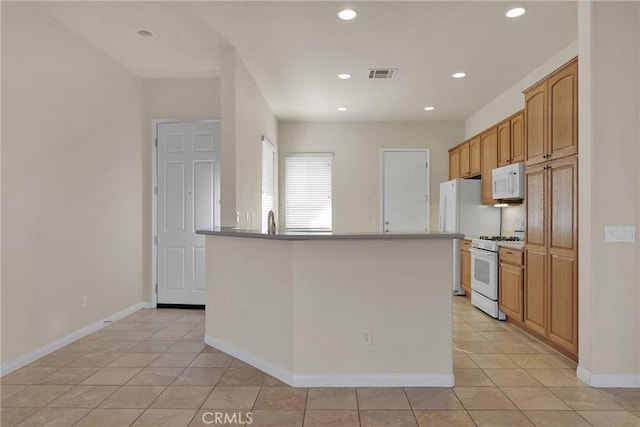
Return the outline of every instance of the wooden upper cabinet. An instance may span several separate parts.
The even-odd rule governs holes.
[[[513,116],[509,119],[504,121],[498,125],[498,166],[504,166],[510,164],[524,161],[525,154],[524,111],[522,111]]]
[[[459,160],[460,164],[459,167],[459,171],[460,177],[464,178],[469,176],[470,172],[470,159],[469,144],[470,143],[466,142],[459,146]]]
[[[578,152],[578,63],[574,61],[551,76],[548,82],[549,106],[549,148],[547,153],[549,159],[555,159],[575,154]]]
[[[544,80],[525,92],[525,163],[529,165],[572,155],[578,153],[578,61],[574,59]]]
[[[511,118],[510,123],[511,130],[510,134],[511,138],[511,163],[523,162],[525,155],[525,135],[524,112],[520,112],[515,116]]]
[[[525,133],[526,149],[525,160],[527,165],[539,163],[546,160],[548,142],[547,117],[547,91],[548,87],[547,80],[541,83],[525,92]]]
[[[460,177],[460,172],[459,168],[460,162],[459,152],[459,148],[455,147],[449,151],[449,180],[455,179]]]
[[[497,127],[489,129],[480,135],[481,147],[481,163],[482,197],[482,204],[493,204],[495,201],[492,196],[492,170],[497,167],[498,161],[498,146]]]
[[[510,120],[506,120],[498,125],[497,129],[498,147],[498,166],[503,166],[508,165],[511,161],[511,129]]]
[[[480,137],[478,136],[469,141],[469,164],[470,176],[475,176],[481,174],[481,146]]]

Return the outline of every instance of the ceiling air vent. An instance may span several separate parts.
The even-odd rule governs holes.
[[[373,69],[369,69],[369,79],[392,79],[394,76],[397,70],[397,68],[371,68]]]

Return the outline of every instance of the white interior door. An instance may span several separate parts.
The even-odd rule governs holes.
[[[216,190],[216,161],[219,144],[219,122],[185,122],[183,123],[161,123],[157,125],[158,229],[157,300],[158,304],[178,304],[201,305],[205,304],[205,236],[195,234],[196,229],[214,228],[217,201]]]
[[[429,219],[428,152],[424,150],[400,150],[396,151],[386,150],[382,152],[383,158],[382,164],[383,170],[383,231],[388,232],[401,232],[424,231],[428,230]]]

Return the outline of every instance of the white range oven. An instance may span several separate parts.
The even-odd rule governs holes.
[[[519,241],[520,238],[495,236],[491,237],[482,236],[478,239],[472,240],[470,252],[471,252],[471,303],[478,308],[495,318],[502,320],[506,320],[506,315],[499,310],[498,295],[499,297],[499,279],[498,274],[499,256],[498,252],[499,248],[497,241]]]

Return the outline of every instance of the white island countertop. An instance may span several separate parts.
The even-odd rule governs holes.
[[[292,231],[278,232],[274,234],[267,233],[260,230],[240,229],[229,227],[218,227],[211,229],[196,230],[196,234],[233,237],[242,237],[266,239],[279,240],[337,240],[344,239],[349,240],[372,239],[461,239],[465,236],[460,233],[454,233],[434,231],[424,232],[389,232],[385,233],[375,232],[347,232],[343,233],[329,232],[298,232]]]

